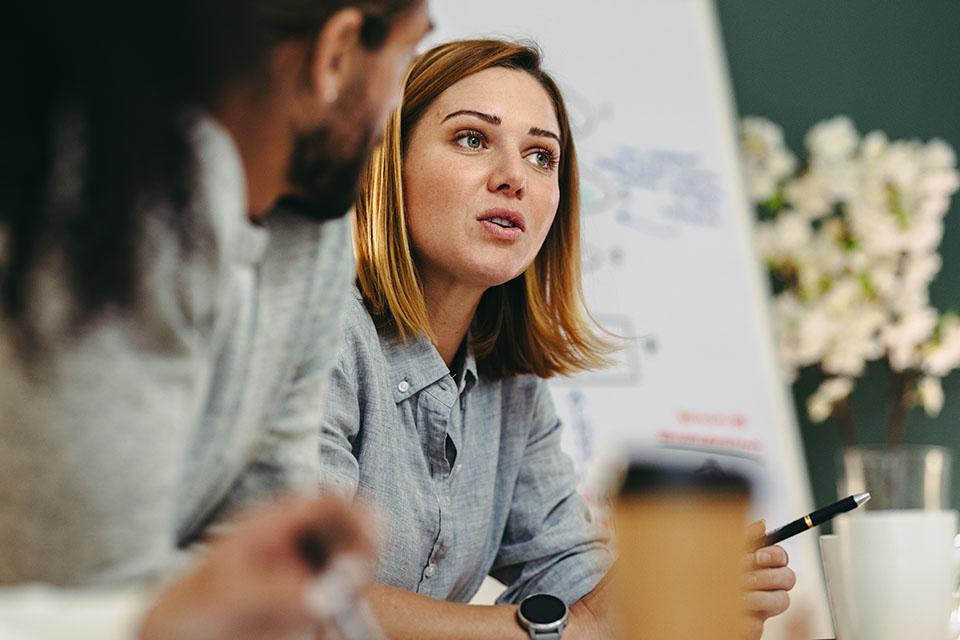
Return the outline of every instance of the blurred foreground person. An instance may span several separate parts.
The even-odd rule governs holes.
[[[325,374],[337,350],[340,312],[351,277],[347,222],[341,218],[353,201],[359,168],[379,136],[385,115],[399,100],[402,73],[430,24],[424,0],[211,0],[134,3],[98,1],[84,3],[32,2],[12,8],[1,62],[10,92],[0,119],[0,581],[6,587],[38,582],[66,587],[116,587],[168,577],[179,552],[237,504],[316,486],[316,420]],[[304,499],[251,516],[211,546],[208,557],[164,590],[145,619],[144,638],[275,638],[304,621],[302,585],[313,569],[300,559],[296,531],[328,532],[330,553],[343,546],[367,550],[354,515],[330,502]],[[116,614],[134,619],[151,606],[145,600]],[[291,205],[269,210],[279,196],[287,194]]]

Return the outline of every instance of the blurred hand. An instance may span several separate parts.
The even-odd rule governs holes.
[[[764,624],[767,619],[783,613],[789,606],[790,600],[788,592],[796,584],[796,575],[788,566],[789,559],[785,550],[779,546],[771,546],[758,549],[744,558],[745,572],[744,583],[746,608],[748,612],[744,635],[747,640],[760,640]],[[756,540],[765,534],[765,522],[758,521],[748,526],[747,535],[749,541]]]
[[[337,554],[349,552],[365,559],[372,558],[374,547],[367,521],[354,506],[332,498],[314,499],[285,499],[252,510],[241,516],[226,534],[212,541],[192,572],[165,588],[146,617],[141,629],[140,640],[260,640],[264,638],[322,638],[321,625],[308,613],[305,595],[308,584],[322,571],[327,559]],[[313,541],[304,548],[306,539]]]

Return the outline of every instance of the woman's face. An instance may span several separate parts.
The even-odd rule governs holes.
[[[551,99],[540,83],[524,71],[492,67],[453,84],[434,101],[411,131],[404,158],[403,175],[407,222],[420,274],[425,283],[486,288],[507,282],[522,273],[536,257],[556,214],[560,196],[558,174],[560,129]]]

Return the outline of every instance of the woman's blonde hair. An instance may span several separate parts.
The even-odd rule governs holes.
[[[449,87],[472,74],[494,67],[522,70],[536,79],[551,98],[560,127],[561,149],[558,171],[560,198],[555,219],[535,260],[519,277],[484,292],[470,329],[471,343],[480,372],[495,379],[528,372],[543,377],[605,367],[611,346],[594,332],[595,324],[586,310],[581,286],[579,208],[579,178],[571,129],[562,96],[554,80],[541,69],[541,54],[534,46],[497,40],[461,40],[439,45],[417,58],[406,75],[403,105],[389,118],[382,143],[374,151],[362,177],[355,219],[355,246],[358,263],[358,285],[366,305],[379,328],[393,330],[403,341],[424,333],[433,339],[416,264],[409,239],[403,195],[402,158],[410,132],[431,104]]]

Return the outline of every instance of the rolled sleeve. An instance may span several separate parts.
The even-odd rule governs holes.
[[[576,489],[576,478],[571,461],[561,449],[561,424],[556,415],[546,384],[540,381],[535,398],[533,423],[523,457],[503,538],[491,575],[509,586],[498,599],[498,603],[515,603],[530,594],[544,592],[556,595],[570,605],[578,601],[598,584],[612,563],[605,533],[592,523],[586,505]]]
[[[325,392],[327,371],[324,366],[297,376],[288,390],[281,410],[265,428],[260,438],[260,445],[256,456],[218,511],[220,515],[229,513],[245,504],[290,492],[308,494],[316,492],[319,475],[319,465],[315,450],[321,406]]]
[[[295,365],[273,395],[280,401],[269,413],[259,435],[258,448],[228,500],[230,508],[288,492],[315,494],[320,480],[320,460],[317,455],[321,419],[332,367],[341,349],[343,337],[343,316],[351,289],[351,283],[355,269],[349,248],[350,230],[348,220],[332,220],[319,226],[279,208],[271,213],[271,240],[275,245],[263,270],[275,271],[286,267],[285,262],[302,250],[308,253],[301,261],[313,261],[312,277],[302,287],[306,312],[310,313],[299,334],[292,334],[291,343],[296,354]],[[278,295],[289,299],[300,295],[299,280],[307,280],[307,274],[286,276],[283,282],[296,284]],[[317,242],[304,244],[303,239],[315,236]]]
[[[346,344],[328,380],[329,389],[324,406],[321,422],[319,448],[320,470],[320,487],[322,492],[335,494],[351,500],[356,494],[360,475],[359,463],[354,451],[354,443],[360,431],[360,414],[358,381],[354,361],[356,349],[348,334]]]

